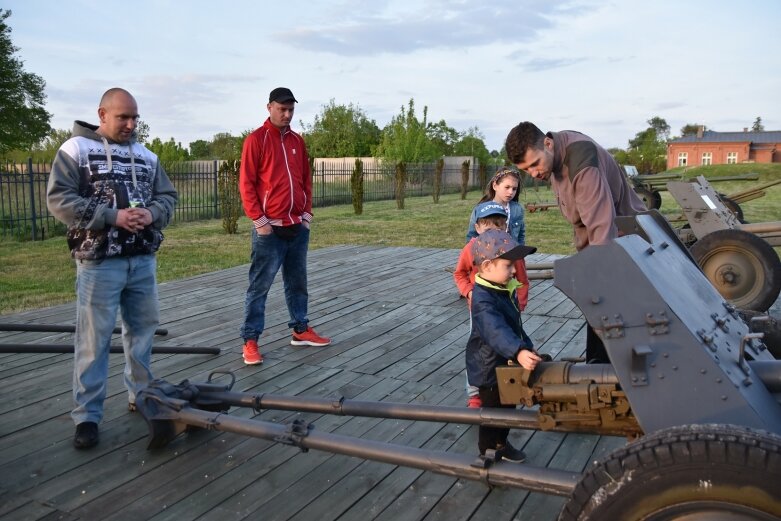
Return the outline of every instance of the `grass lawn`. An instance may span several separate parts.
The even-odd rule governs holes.
[[[481,195],[474,190],[463,201],[458,194],[443,195],[438,204],[434,204],[431,197],[406,198],[404,210],[398,210],[394,201],[366,202],[362,216],[356,216],[350,204],[315,209],[310,248],[314,249],[343,244],[450,248],[457,249],[463,247],[469,214]],[[36,242],[0,241],[0,315],[63,303],[74,299],[75,270],[63,236]],[[214,220],[174,224],[165,230],[165,240],[158,255],[158,281],[164,282],[248,263],[250,221],[244,217],[239,223],[239,232],[234,235],[223,234],[220,220]],[[556,207],[549,210],[526,214],[526,242],[542,253],[573,254],[571,227],[561,216]],[[766,196],[743,204],[745,219],[750,222],[781,221],[781,185],[768,189]],[[705,175],[709,178],[755,171],[761,175],[758,184],[781,178],[781,165],[723,165],[686,170],[686,176]],[[546,186],[537,190],[527,189],[520,198],[525,203],[552,202],[553,196]],[[724,182],[713,185],[718,191],[728,194],[751,187],[753,182]],[[662,192],[662,213],[669,215],[679,214],[680,210],[668,192]]]

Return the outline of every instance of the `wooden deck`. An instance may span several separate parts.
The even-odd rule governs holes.
[[[99,446],[82,452],[72,448],[71,392],[72,354],[0,354],[0,520],[169,519],[358,520],[469,519],[498,521],[515,519],[554,520],[564,499],[515,489],[494,488],[418,470],[314,451],[304,453],[294,447],[227,433],[205,431],[182,437],[160,451],[147,451],[147,426],[139,414],[126,411],[127,396],[122,382],[123,356],[111,354],[109,388]],[[154,355],[154,376],[176,383],[186,379],[202,382],[214,368],[233,370],[238,391],[464,406],[464,348],[470,322],[464,299],[459,298],[449,270],[457,260],[457,250],[341,246],[312,251],[309,258],[310,320],[319,331],[334,338],[327,348],[290,347],[287,312],[279,276],[272,289],[267,308],[267,329],[260,341],[266,363],[253,367],[243,365],[238,332],[242,319],[248,265],[160,285],[161,325],[170,331],[167,337],[157,337],[155,345],[220,346],[221,355]],[[285,423],[301,416],[321,430],[437,450],[476,454],[477,428],[462,425],[305,414],[266,410],[257,418]],[[581,355],[585,345],[584,321],[575,305],[545,280],[533,281],[524,326],[540,350],[556,357]],[[622,438],[518,430],[511,433],[512,444],[524,448],[531,464],[581,471],[590,460],[624,443]],[[75,314],[73,303],[0,318],[2,322],[73,324]],[[0,343],[72,343],[71,334],[0,333]],[[240,417],[256,416],[251,409],[230,411]],[[538,253],[531,261],[551,260]]]

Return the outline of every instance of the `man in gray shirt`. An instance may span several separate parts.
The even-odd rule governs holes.
[[[647,210],[630,185],[623,172],[611,154],[589,137],[579,132],[565,131],[544,133],[531,122],[522,122],[509,132],[505,146],[510,161],[518,168],[527,172],[536,179],[548,180],[558,200],[561,213],[573,225],[575,249],[579,251],[590,245],[604,244],[619,235],[615,221],[616,216],[631,216]],[[596,333],[588,325],[586,356],[588,361],[605,362],[609,361],[603,345]]]

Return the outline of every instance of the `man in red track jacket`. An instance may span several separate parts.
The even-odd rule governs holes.
[[[309,160],[304,140],[290,128],[296,101],[290,89],[280,87],[271,91],[267,107],[269,116],[262,126],[248,136],[243,145],[239,185],[245,214],[253,221],[251,263],[245,307],[245,318],[240,333],[244,341],[243,354],[244,362],[249,365],[261,364],[263,360],[257,342],[264,328],[266,298],[277,272],[282,268],[285,296],[290,316],[289,327],[293,328],[291,345],[324,346],[330,344],[330,339],[320,336],[308,325],[307,312],[308,300],[306,262],[312,213],[312,181]]]

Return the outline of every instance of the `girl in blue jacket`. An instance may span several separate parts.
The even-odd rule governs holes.
[[[521,179],[519,171],[508,168],[501,168],[493,177],[487,186],[484,195],[478,204],[489,201],[493,201],[503,206],[508,215],[506,231],[521,245],[525,244],[525,233],[524,208],[518,201]],[[467,242],[478,235],[475,229],[477,216],[474,208],[470,217],[468,232],[466,236]]]

